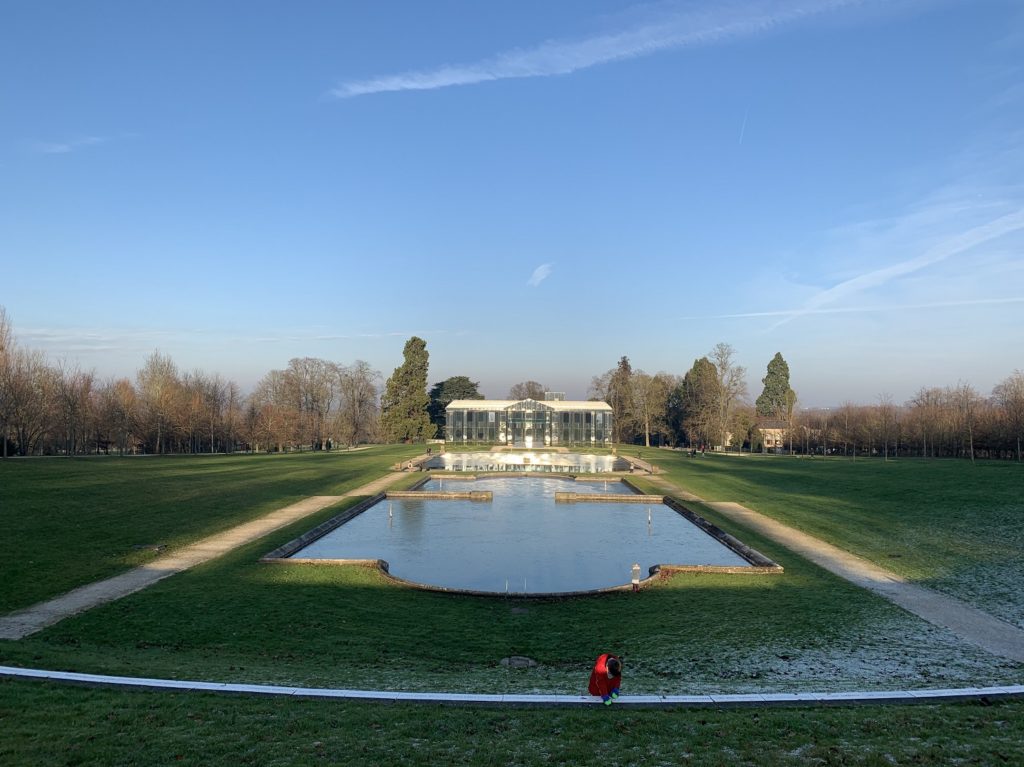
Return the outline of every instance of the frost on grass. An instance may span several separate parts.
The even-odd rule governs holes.
[[[885,689],[911,689],[1024,684],[1024,666],[989,654],[963,642],[947,630],[933,626],[895,609],[887,618],[876,620],[858,632],[795,646],[778,644],[750,645],[730,649],[688,646],[682,642],[676,655],[656,657],[628,656],[623,688],[627,694],[698,695],[719,693],[822,692]],[[542,661],[534,668],[511,668],[498,665],[453,667],[434,671],[394,667],[352,668],[344,679],[304,679],[289,682],[312,686],[340,686],[363,689],[499,694],[503,693],[585,695],[592,660],[582,658],[578,664],[547,665]]]

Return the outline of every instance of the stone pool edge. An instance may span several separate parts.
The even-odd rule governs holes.
[[[598,589],[557,592],[504,592],[451,588],[404,579],[391,574],[386,559],[353,559],[295,558],[292,555],[351,520],[387,497],[389,493],[383,492],[367,498],[260,558],[259,563],[290,565],[334,565],[376,567],[385,579],[394,584],[426,592],[479,597],[551,600],[629,592],[634,591],[632,583]],[[783,567],[684,506],[682,502],[672,496],[648,496],[643,498],[659,497],[661,502],[748,562],[749,566],[655,564],[649,568],[648,576],[640,580],[638,588],[643,589],[657,579],[679,573],[757,575],[776,575],[784,573]],[[429,482],[432,477],[425,477],[408,488],[413,491]],[[641,491],[627,479],[623,478],[619,480],[637,494]]]

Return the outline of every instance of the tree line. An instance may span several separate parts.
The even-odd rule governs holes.
[[[66,362],[48,363],[42,352],[16,345],[6,311],[0,306],[0,456],[112,453],[201,453],[247,451],[323,450],[374,442],[416,442],[444,435],[445,407],[455,399],[483,399],[476,381],[456,375],[427,388],[429,359],[425,340],[413,336],[405,343],[402,362],[380,389],[381,374],[361,359],[349,364],[308,357],[291,359],[285,368],[268,372],[246,396],[235,382],[200,370],[181,372],[170,357],[153,351],[134,378],[97,379],[96,375]],[[591,382],[589,396],[612,406],[614,442],[713,449],[764,450],[770,433],[773,447],[789,453],[1021,459],[1024,436],[1024,373],[1015,370],[985,397],[968,384],[942,388],[923,388],[907,403],[897,404],[884,394],[872,406],[846,403],[835,409],[798,409],[796,392],[790,387],[788,365],[779,352],[768,362],[759,397],[750,402],[745,368],[736,363],[734,348],[721,342],[681,375],[635,369],[627,356]],[[532,379],[512,385],[507,399],[544,399],[548,387]]]
[[[284,369],[267,372],[249,395],[243,395],[237,383],[200,370],[181,372],[170,357],[154,351],[134,377],[99,380],[95,374],[65,362],[50,365],[41,352],[16,345],[5,310],[0,309],[0,455],[68,455],[106,453],[200,453],[333,448],[335,442],[349,446],[379,440],[379,373],[362,360],[346,365],[315,358],[293,358]]]
[[[652,375],[634,369],[624,355],[615,367],[592,380],[591,395],[612,405],[616,442],[756,451],[772,450],[804,454],[941,457],[1022,459],[1024,436],[1024,373],[1017,370],[995,386],[990,396],[984,396],[969,384],[921,388],[911,400],[900,405],[884,394],[872,405],[845,403],[837,408],[797,409],[797,395],[789,383],[789,366],[779,352],[768,363],[761,393],[752,404],[748,399],[745,368],[734,363],[735,352],[729,344],[719,342],[709,354],[696,360],[683,377],[662,372]]]

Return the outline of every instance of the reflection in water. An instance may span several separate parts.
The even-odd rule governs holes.
[[[554,504],[555,491],[593,492],[594,486],[557,476],[499,477],[459,482],[459,490],[492,490],[493,502],[398,499],[383,501],[294,555],[302,558],[385,559],[393,576],[437,586],[503,593],[582,591],[630,583],[632,563],[640,562],[644,575],[653,564],[749,566],[747,562],[666,506],[623,503],[586,503]],[[608,493],[632,493],[631,489],[620,482],[608,482]],[[432,479],[422,489],[439,490],[439,483]]]
[[[532,452],[494,452],[446,453],[433,457],[424,464],[425,468],[453,471],[511,471],[585,473],[598,473],[629,470],[629,462],[615,456],[531,451]]]

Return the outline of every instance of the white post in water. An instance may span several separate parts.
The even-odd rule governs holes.
[[[647,510],[648,512],[648,525],[650,526],[652,522],[652,514],[651,509],[649,506]]]
[[[640,576],[641,568],[639,563],[634,563],[632,566],[632,588],[633,592],[638,592],[640,583]]]

